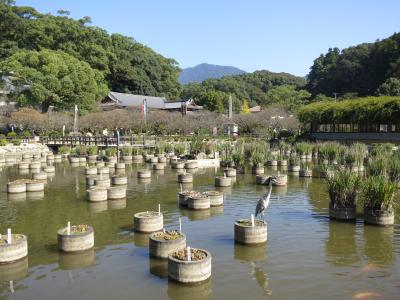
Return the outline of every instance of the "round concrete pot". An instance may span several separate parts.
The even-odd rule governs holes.
[[[88,201],[93,202],[95,202],[106,201],[108,196],[107,191],[107,189],[102,187],[95,187],[91,189],[88,189],[87,192],[87,197]]]
[[[108,200],[112,200],[126,198],[126,188],[124,187],[111,187],[107,189],[107,196]]]
[[[187,169],[196,169],[198,167],[198,163],[194,161],[189,161],[191,162],[187,162],[184,164],[184,168]]]
[[[149,252],[152,257],[166,259],[172,253],[186,247],[186,236],[182,233],[175,231],[168,231],[164,232],[157,232],[150,235],[149,240]]]
[[[202,193],[210,198],[210,206],[212,207],[219,206],[223,205],[223,202],[224,198],[223,193],[222,193],[218,191],[209,191]]]
[[[135,163],[139,163],[143,162],[143,156],[141,155],[133,155],[132,157],[132,161]]]
[[[277,166],[278,165],[278,161],[276,160],[268,160],[267,163],[268,166]]]
[[[98,171],[96,167],[86,167],[85,170],[85,175],[95,175],[99,172]]]
[[[218,187],[227,187],[231,186],[231,178],[229,177],[215,177],[215,186]]]
[[[55,167],[51,165],[50,167],[49,165],[47,166],[42,169],[47,173],[55,173]]]
[[[7,193],[11,194],[18,193],[25,193],[26,191],[26,181],[24,180],[18,180],[11,182],[7,183]]]
[[[118,175],[114,175],[113,177],[112,175],[111,181],[112,185],[127,185],[127,176]]]
[[[7,235],[3,235],[0,241],[0,264],[5,264],[14,262],[22,259],[28,255],[27,236],[20,234],[12,234],[11,237],[12,239],[10,245],[6,239]]]
[[[224,172],[227,177],[236,177],[237,174],[236,169],[232,168],[227,168],[223,170],[225,171]]]
[[[32,179],[36,180],[40,180],[45,181],[47,182],[48,174],[45,172],[41,172],[37,173],[33,173],[32,175]]]
[[[165,157],[158,157],[158,163],[161,163],[165,164],[167,162],[167,158]]]
[[[150,157],[147,161],[147,162],[155,164],[156,163],[158,163],[158,157]]]
[[[187,206],[187,202],[188,198],[192,195],[198,194],[198,192],[194,191],[182,191],[181,193],[180,191],[178,198],[179,196],[179,205],[183,206]]]
[[[274,175],[276,179],[276,182],[273,182],[272,185],[275,186],[286,186],[288,181],[288,179],[287,175],[285,175],[279,174],[281,175]]]
[[[264,174],[264,166],[257,165],[259,166],[253,166],[252,169],[252,174],[254,174],[259,175]]]
[[[124,163],[128,163],[128,164],[132,163],[132,156],[128,155],[130,156],[125,155],[121,157],[123,158],[122,159]]]
[[[211,205],[210,198],[208,195],[204,194],[192,194],[194,195],[190,195],[187,200],[187,204],[188,208],[196,210],[202,210],[209,209]]]
[[[97,168],[101,168],[105,167],[105,162],[103,161],[96,161],[96,166]]]
[[[115,166],[116,169],[120,170],[121,169],[125,169],[126,167],[125,163],[116,163]]]
[[[165,163],[156,163],[154,164],[153,165],[153,169],[156,170],[164,170],[165,166]]]
[[[355,205],[350,207],[344,207],[334,206],[330,201],[329,206],[329,218],[344,221],[354,221],[356,218],[356,207]]]
[[[107,167],[99,167],[97,170],[97,174],[108,174],[110,173],[110,169]]]
[[[109,177],[102,176],[102,178],[101,179],[99,175],[94,181],[95,186],[105,188],[109,188],[111,185],[111,181]]]
[[[178,174],[178,183],[192,183],[193,181],[193,174],[189,173],[184,173],[182,174]]]
[[[211,254],[207,251],[203,249],[199,249],[191,248],[191,257],[195,256],[195,252],[199,251],[205,254],[205,258],[198,260],[193,259],[189,262],[186,257],[184,260],[179,259],[175,256],[177,252],[181,251],[186,252],[186,247],[168,256],[168,277],[173,280],[182,283],[197,283],[202,282],[208,280],[211,276],[211,267],[212,259]]]
[[[29,169],[29,163],[25,163],[23,162],[18,164],[18,169],[21,169],[19,170],[24,169],[26,169],[24,170]]]
[[[137,175],[138,178],[141,179],[146,179],[151,178],[151,171],[146,169],[141,169],[143,170],[138,170]]]
[[[312,177],[312,170],[310,169],[306,170],[308,169],[304,170],[300,170],[299,175],[299,177]]]
[[[86,185],[90,187],[90,186],[94,186],[95,184],[95,179],[97,179],[97,175],[89,175],[91,176],[86,176]]]
[[[58,246],[60,251],[67,252],[80,252],[88,250],[94,248],[94,231],[92,226],[86,226],[86,230],[83,232],[74,232],[74,226],[71,226],[71,232],[69,235],[66,227],[61,229],[57,231]]]
[[[251,220],[247,219],[243,219],[241,220],[237,220],[234,225],[234,238],[237,243],[249,245],[253,245],[262,244],[267,242],[267,224],[263,221],[259,220],[255,220],[255,226],[251,226]]]
[[[389,226],[394,224],[394,211],[393,209],[385,210],[379,210],[367,208],[364,208],[364,220],[366,224],[376,225],[383,226]]]
[[[44,189],[44,182],[41,180],[26,180],[26,191],[28,192],[32,192],[43,191]]]
[[[147,212],[140,212],[135,214],[134,217],[133,224],[134,222],[134,230],[138,232],[150,233],[151,232],[161,231],[164,227],[163,222],[163,213],[159,214],[158,212],[149,211]]]
[[[175,162],[171,162],[171,168],[174,169],[184,169],[185,165],[185,163],[180,161],[173,161]]]
[[[278,160],[277,163],[278,166],[287,166],[288,164],[287,160]]]

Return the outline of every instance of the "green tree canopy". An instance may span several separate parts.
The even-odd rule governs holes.
[[[17,100],[20,105],[24,106],[28,105],[33,106],[41,105],[43,110],[47,110],[50,105],[63,109],[70,109],[76,104],[83,111],[89,110],[97,101],[102,99],[107,93],[108,89],[101,72],[90,67],[89,63],[83,62],[72,56],[64,52],[45,49],[40,51],[26,50],[20,50],[0,63],[0,70],[6,74],[12,74],[13,82],[18,88],[16,92]]]
[[[263,104],[266,106],[273,104],[279,104],[283,107],[291,111],[295,111],[307,102],[311,95],[308,91],[304,90],[296,90],[296,87],[292,85],[280,85],[282,86],[275,87],[269,90],[265,96],[265,100]]]
[[[396,78],[390,78],[387,80],[378,88],[377,93],[378,95],[389,96],[400,96],[400,79]]]

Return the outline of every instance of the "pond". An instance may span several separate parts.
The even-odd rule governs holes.
[[[21,175],[16,167],[2,167],[0,174],[0,232],[4,234],[10,226],[15,233],[22,233],[28,236],[29,258],[10,265],[0,265],[0,299],[235,299],[400,299],[400,212],[396,211],[396,226],[385,228],[364,225],[362,219],[350,224],[330,221],[328,217],[328,198],[324,182],[318,178],[304,179],[289,175],[288,187],[274,188],[266,218],[268,225],[268,244],[257,247],[248,247],[235,244],[233,240],[233,223],[237,219],[250,217],[254,211],[258,198],[267,191],[267,187],[255,185],[255,176],[250,174],[238,174],[235,184],[230,188],[224,189],[224,206],[202,211],[193,211],[179,208],[177,173],[167,165],[164,174],[152,174],[151,182],[139,182],[135,175],[140,165],[127,165],[128,187],[126,200],[117,200],[100,203],[90,203],[86,201],[86,185],[83,167],[74,168],[67,162],[56,164],[56,174],[48,183],[44,194],[32,194],[20,196],[6,195],[6,182],[23,177],[28,178],[29,174]],[[183,286],[168,280],[166,262],[148,258],[148,236],[132,232],[134,212],[158,210],[159,203],[163,212],[165,229],[178,229],[179,217],[182,217],[182,230],[186,233],[188,245],[206,249],[212,253],[212,279],[200,285]],[[91,224],[95,231],[95,248],[91,251],[74,255],[61,254],[57,249],[57,230],[65,226],[69,220],[73,224]],[[223,173],[221,169],[198,169],[194,175],[193,189],[201,191],[214,190],[214,177]]]

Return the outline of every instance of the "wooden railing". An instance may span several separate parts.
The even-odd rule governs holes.
[[[116,137],[94,136],[70,136],[66,137],[61,137],[57,138],[53,137],[40,137],[40,142],[49,146],[59,146],[63,145],[74,146],[80,145],[89,146],[93,145],[103,147],[122,146],[145,147],[155,147],[158,141],[157,137],[153,136],[121,136],[118,141]]]

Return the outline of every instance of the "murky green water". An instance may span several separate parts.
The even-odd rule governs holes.
[[[31,175],[20,175],[16,168],[3,168],[0,174],[0,231],[4,233],[9,226],[16,233],[23,233],[28,236],[29,248],[29,258],[13,265],[0,266],[0,299],[234,299],[400,299],[400,226],[385,228],[365,226],[361,220],[353,224],[331,222],[327,217],[328,200],[324,185],[319,179],[307,180],[290,176],[288,187],[274,188],[270,206],[266,215],[268,222],[268,244],[260,247],[248,247],[235,245],[233,241],[233,224],[235,219],[248,217],[253,213],[257,199],[267,188],[254,185],[254,174],[238,175],[234,186],[225,191],[225,207],[198,212],[180,209],[177,204],[178,185],[175,172],[167,167],[163,175],[154,174],[150,183],[137,182],[135,165],[126,170],[129,182],[126,200],[92,204],[85,200],[85,183],[84,168],[74,168],[65,163],[56,164],[56,174],[48,184],[44,195],[28,195],[24,197],[9,197],[5,192],[7,181]],[[182,216],[183,231],[187,234],[188,245],[208,249],[213,256],[211,281],[197,286],[182,286],[167,280],[167,263],[148,258],[148,236],[131,232],[134,212],[156,210],[160,202],[164,215],[165,228],[169,229],[178,228],[178,218]],[[56,233],[58,229],[65,226],[69,219],[73,224],[82,223],[92,224],[95,230],[95,249],[80,255],[67,255],[57,252]],[[222,170],[206,169],[197,171],[194,178],[194,189],[202,191],[213,189],[214,176]],[[376,297],[366,298],[364,292],[375,293]],[[396,223],[400,222],[400,214],[397,210]]]

